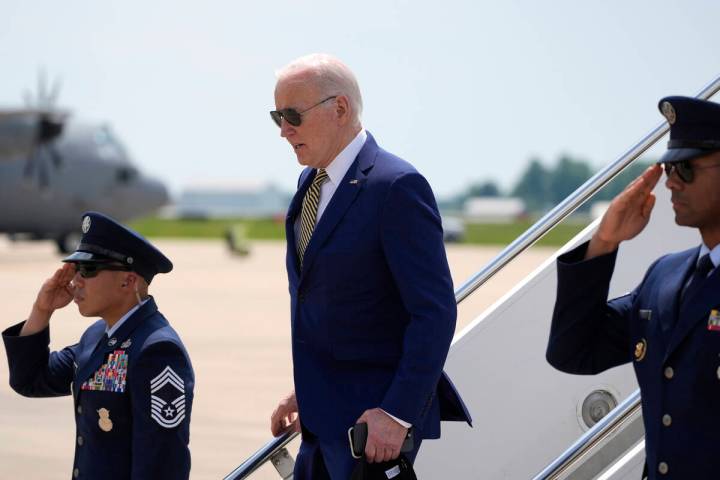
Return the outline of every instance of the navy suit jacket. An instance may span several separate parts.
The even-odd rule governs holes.
[[[317,171],[307,168],[301,173],[298,190],[291,203],[286,221],[287,246],[287,268],[291,301],[292,343],[296,394],[302,424],[319,438],[336,439],[346,438],[347,430],[365,410],[378,407],[414,425],[421,438],[437,438],[440,434],[439,419],[471,421],[469,414],[449,379],[442,371],[456,324],[456,306],[451,278],[445,254],[440,218],[432,191],[425,179],[408,163],[378,147],[369,132],[367,140],[338,187],[315,229],[305,253],[301,272],[295,246],[294,223],[301,210],[302,200]]]
[[[720,331],[709,328],[714,316],[720,318],[720,269],[716,269],[704,282],[702,289],[680,302],[680,292],[693,271],[699,247],[661,257],[649,268],[641,284],[630,293],[607,302],[608,291],[617,252],[583,261],[587,243],[558,258],[558,289],[547,354],[548,361],[559,370],[579,374],[594,374],[622,364],[633,362],[642,397],[643,418],[646,432],[646,459],[649,478],[706,479],[717,478],[720,471],[720,458],[716,451],[720,436]],[[667,475],[659,475],[658,470],[661,461],[668,465]],[[662,325],[673,326],[663,331]]]
[[[18,336],[24,322],[6,329],[2,334],[8,357],[11,387],[20,394],[30,397],[45,397],[73,395],[76,430],[76,447],[72,479],[188,479],[190,469],[189,426],[195,376],[188,355],[176,332],[172,329],[151,298],[122,324],[110,339],[104,337],[106,323],[100,319],[86,330],[78,343],[55,352],[49,352],[49,328],[32,335]]]

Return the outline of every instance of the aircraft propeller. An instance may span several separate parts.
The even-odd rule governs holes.
[[[41,189],[47,188],[49,184],[49,173],[48,162],[56,169],[61,168],[63,159],[55,144],[62,133],[67,114],[59,111],[55,107],[55,103],[60,93],[61,83],[58,78],[48,90],[45,74],[42,70],[38,77],[37,93],[35,99],[29,91],[25,92],[24,96],[26,107],[37,112],[37,123],[35,129],[35,133],[31,149],[28,155],[24,172],[24,178],[29,181],[37,171],[38,184]]]

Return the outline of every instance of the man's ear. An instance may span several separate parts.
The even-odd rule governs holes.
[[[351,110],[349,102],[348,97],[344,95],[338,95],[335,100],[335,112],[338,119],[340,125],[344,125],[350,121],[350,116]]]
[[[137,282],[137,275],[131,272],[127,272],[124,276],[121,286],[124,287],[130,287],[131,290],[134,290],[135,285]]]

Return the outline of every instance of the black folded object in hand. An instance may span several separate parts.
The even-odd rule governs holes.
[[[398,458],[385,462],[373,463],[369,463],[365,457],[361,458],[352,473],[350,480],[417,480],[417,477],[413,469],[412,465],[402,453]]]

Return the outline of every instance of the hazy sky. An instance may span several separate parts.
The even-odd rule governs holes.
[[[513,183],[532,155],[550,162],[566,152],[599,166],[613,160],[663,119],[655,108],[660,97],[670,94],[693,95],[720,73],[720,1],[620,0],[592,2],[511,0],[499,1],[368,1],[360,2],[277,0],[268,2],[216,1],[38,1],[0,0],[0,105],[20,106],[22,91],[34,86],[40,66],[64,81],[59,104],[72,110],[74,118],[106,121],[112,126],[143,171],[163,178],[175,192],[194,181],[206,179],[268,180],[293,191],[300,166],[267,113],[273,108],[274,71],[296,57],[311,52],[335,53],[356,72],[365,100],[363,123],[383,147],[411,161],[429,180],[438,195],[448,195],[477,180],[494,179],[506,187]]]

